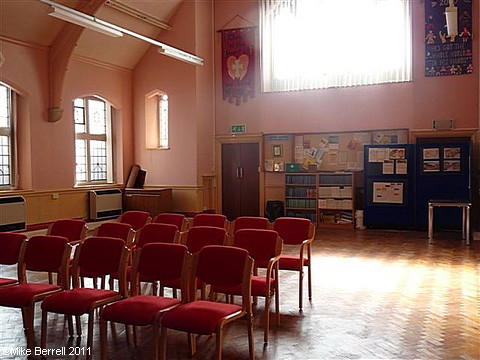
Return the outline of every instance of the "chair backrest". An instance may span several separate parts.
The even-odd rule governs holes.
[[[282,251],[282,239],[279,237],[277,232],[273,230],[257,229],[241,229],[234,234],[234,246],[237,247],[242,248],[248,251],[250,256],[255,260],[255,265],[260,264],[264,266],[272,259],[280,256]]]
[[[195,284],[196,279],[201,283],[216,286],[237,286],[242,284],[243,305],[247,307],[250,302],[250,296],[251,292],[250,285],[251,278],[253,271],[253,260],[249,255],[247,250],[235,247],[211,245],[202,248],[194,257],[192,268],[192,275],[190,281],[190,289],[196,289]]]
[[[135,243],[137,247],[142,247],[146,244],[151,243],[174,243],[179,241],[180,233],[176,225],[160,223],[149,223],[144,226],[137,234]]]
[[[282,239],[285,245],[301,245],[304,241],[308,239],[313,240],[315,233],[315,228],[313,223],[309,220],[304,218],[286,217],[280,217],[275,220],[273,224],[273,230],[277,231],[277,232]]]
[[[184,272],[188,271],[191,257],[186,246],[182,244],[154,243],[149,243],[140,248],[136,251],[133,259],[132,274],[132,283],[137,285],[132,287],[134,296],[139,293],[139,282],[141,278],[146,278],[150,281],[170,281],[183,278]],[[184,283],[181,288],[185,291],[187,284]]]
[[[184,214],[176,213],[161,213],[157,215],[156,215],[152,221],[154,223],[160,223],[176,225],[179,231],[184,231],[186,226],[186,218]]]
[[[221,214],[215,214],[201,213],[195,215],[192,221],[192,227],[201,226],[210,226],[222,228],[226,228],[228,223],[226,216]]]
[[[12,265],[17,263],[19,259],[20,250],[23,242],[27,237],[25,234],[8,232],[2,232],[0,235],[0,264],[7,265]]]
[[[126,245],[129,246],[133,241],[135,234],[135,232],[130,224],[117,222],[104,222],[99,225],[95,230],[93,236],[110,237],[115,237],[124,240]]]
[[[87,228],[85,220],[81,219],[60,219],[53,222],[49,227],[47,231],[47,235],[51,235],[60,236],[66,237],[70,242],[76,241],[84,239],[87,233]]]
[[[57,273],[57,282],[59,285],[66,286],[68,273],[68,263],[72,247],[68,244],[70,239],[62,236],[48,235],[36,235],[29,238],[27,241],[23,242],[19,258],[18,270],[19,280],[22,283],[26,282],[26,271]]]
[[[233,221],[232,234],[235,234],[238,230],[245,229],[269,229],[270,225],[270,221],[267,218],[263,217],[246,216],[242,216],[237,218]]]
[[[197,252],[205,246],[210,245],[224,245],[227,233],[226,229],[217,227],[209,226],[197,226],[189,229],[185,235],[185,239],[184,243],[192,254]]]
[[[129,251],[122,239],[110,237],[91,236],[86,238],[76,249],[72,272],[74,287],[79,287],[79,276],[80,272],[89,274],[92,277],[99,277],[119,273],[119,280],[120,292],[124,293],[126,281],[125,276],[125,267]]]
[[[132,210],[124,212],[120,217],[119,216],[118,222],[130,224],[135,231],[139,230],[140,229],[146,224],[151,222],[151,218],[149,212],[136,210]]]

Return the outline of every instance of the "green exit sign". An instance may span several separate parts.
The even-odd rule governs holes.
[[[236,125],[232,125],[231,128],[231,133],[234,134],[246,133],[246,125],[242,124],[238,124]]]

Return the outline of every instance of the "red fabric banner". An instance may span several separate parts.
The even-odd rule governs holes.
[[[255,63],[254,50],[255,26],[245,28],[222,30],[222,73],[223,99],[228,101],[237,105],[247,101],[249,97],[253,98],[255,94]]]

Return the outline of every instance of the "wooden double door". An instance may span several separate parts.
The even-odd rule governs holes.
[[[222,212],[230,221],[240,216],[259,216],[259,186],[260,182],[259,171],[259,143],[224,143],[222,146]]]

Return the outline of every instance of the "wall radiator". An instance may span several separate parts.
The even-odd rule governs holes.
[[[90,220],[101,220],[114,218],[119,216],[122,212],[122,191],[119,189],[107,189],[103,190],[94,190],[90,191]]]
[[[25,200],[23,196],[10,196],[8,197],[0,197],[0,232],[26,230]]]

